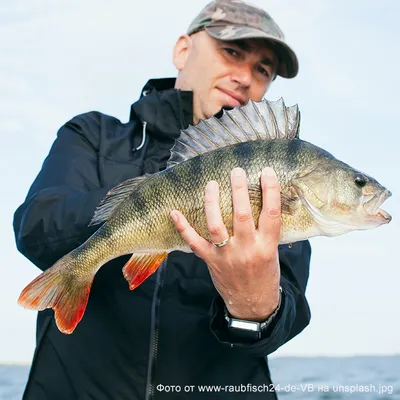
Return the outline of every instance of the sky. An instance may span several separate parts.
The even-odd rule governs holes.
[[[253,0],[252,4],[264,7],[279,24],[299,58],[300,68],[298,77],[288,80],[278,78],[265,96],[269,100],[284,98],[286,105],[298,104],[302,115],[300,137],[329,151],[339,159],[372,176],[392,191],[393,195],[383,206],[393,217],[392,223],[373,230],[352,232],[336,238],[317,237],[310,240],[313,250],[307,294],[312,314],[311,323],[301,334],[277,351],[273,356],[346,356],[370,354],[400,354],[400,263],[398,257],[400,173],[399,138],[400,80],[398,70],[400,63],[398,16],[400,12],[400,2],[393,0],[372,1],[368,0],[304,0],[300,2],[287,0]],[[97,110],[127,122],[130,108],[148,79],[176,75],[172,62],[172,49],[176,40],[207,2],[202,0],[179,0],[138,2],[123,0],[105,1],[16,0],[0,2],[0,132],[2,137],[0,165],[2,173],[0,242],[2,257],[0,287],[0,363],[30,363],[34,351],[36,312],[21,308],[16,302],[20,292],[40,271],[16,250],[12,225],[13,213],[23,201],[47,154],[60,126],[77,114]]]

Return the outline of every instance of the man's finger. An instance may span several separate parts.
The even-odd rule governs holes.
[[[259,232],[268,238],[268,242],[272,242],[275,246],[279,243],[281,222],[281,205],[280,186],[274,170],[268,167],[263,170],[261,176],[262,198],[262,208],[259,219]]]
[[[206,240],[199,235],[192,227],[181,212],[173,210],[170,215],[174,223],[176,228],[182,237],[186,242],[194,253],[203,259],[210,251],[212,245]]]
[[[208,229],[212,242],[216,243],[220,243],[229,238],[227,230],[223,221],[219,204],[219,190],[218,183],[214,181],[209,181],[206,187],[205,198],[204,203]]]
[[[232,170],[231,176],[233,211],[233,225],[234,235],[239,241],[243,242],[251,240],[254,238],[255,226],[253,219],[251,205],[248,192],[248,184],[245,172],[242,168],[236,168]]]

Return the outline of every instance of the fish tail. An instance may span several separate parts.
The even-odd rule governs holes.
[[[45,271],[24,288],[19,297],[18,304],[26,308],[41,311],[48,308],[52,308],[55,313],[55,322],[60,331],[66,334],[72,333],[82,318],[86,308],[91,287],[95,274],[99,268],[83,269],[78,267],[83,263],[76,255],[77,251],[73,251],[59,260],[50,268]]]

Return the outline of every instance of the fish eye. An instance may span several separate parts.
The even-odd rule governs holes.
[[[360,188],[364,187],[366,185],[367,181],[366,177],[363,175],[359,173],[356,173],[354,177],[354,181],[356,185]]]

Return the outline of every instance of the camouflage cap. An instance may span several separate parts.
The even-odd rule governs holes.
[[[190,35],[204,29],[214,38],[227,41],[234,40],[254,38],[262,38],[266,39],[276,52],[278,57],[279,62],[277,74],[286,78],[292,78],[296,76],[298,72],[298,60],[296,55],[292,49],[285,42],[283,33],[275,22],[266,11],[246,3],[240,0],[215,0],[208,4],[193,21],[186,32]]]

